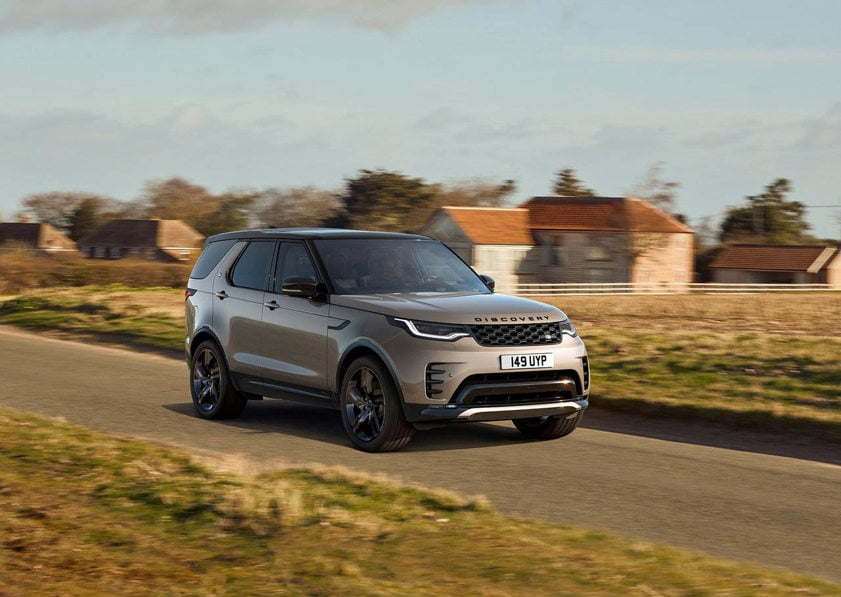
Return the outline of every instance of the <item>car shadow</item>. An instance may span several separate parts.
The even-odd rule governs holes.
[[[281,434],[304,438],[354,449],[344,429],[339,412],[328,408],[280,400],[267,399],[259,401],[251,401],[241,415],[234,419],[212,421],[208,423],[226,426],[257,434]],[[441,426],[418,432],[411,441],[401,452],[417,452],[463,450],[510,444],[520,444],[534,441],[526,439],[512,426],[482,423],[472,423]],[[185,416],[197,417],[191,402],[162,405],[169,411]]]
[[[792,458],[841,465],[841,445],[801,434],[741,427],[733,424],[669,417],[659,417],[607,410],[591,406],[585,414],[579,429],[590,429],[666,441]],[[304,438],[354,449],[344,430],[339,412],[327,408],[281,400],[266,399],[261,401],[252,401],[238,418],[211,422],[258,434],[281,434]],[[510,424],[469,423],[441,426],[419,432],[401,452],[427,452],[464,450],[535,442],[525,438]],[[197,417],[191,402],[163,405],[169,410],[184,416]]]
[[[799,459],[841,465],[841,444],[804,434],[744,426],[733,423],[670,417],[660,417],[608,410],[590,406],[581,424],[581,428],[586,428],[667,441]]]

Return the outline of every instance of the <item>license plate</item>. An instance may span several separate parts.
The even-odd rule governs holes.
[[[552,368],[554,365],[552,353],[539,353],[535,354],[512,354],[500,356],[500,370],[525,369],[529,369]]]

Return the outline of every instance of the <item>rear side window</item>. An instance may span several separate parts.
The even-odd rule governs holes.
[[[193,268],[190,277],[197,279],[203,279],[213,270],[222,258],[231,248],[236,242],[236,240],[224,240],[207,244]]]
[[[270,268],[275,250],[275,241],[252,241],[245,249],[237,261],[231,274],[231,283],[235,286],[263,290],[267,289]]]

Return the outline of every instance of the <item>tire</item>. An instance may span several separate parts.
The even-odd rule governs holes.
[[[560,438],[570,434],[574,431],[583,417],[583,412],[579,412],[573,416],[565,415],[541,417],[524,419],[517,419],[512,421],[516,427],[524,437],[531,439],[547,440]]]
[[[221,350],[213,341],[203,341],[195,350],[191,359],[190,368],[190,385],[193,404],[199,416],[206,419],[224,419],[237,417],[241,414],[247,403],[247,398],[237,390],[232,384],[226,363]]]
[[[364,356],[352,361],[343,378],[340,396],[340,405],[343,424],[346,431],[355,447],[365,452],[382,452],[395,451],[406,445],[415,433],[414,427],[406,421],[394,381],[391,376],[379,360],[368,356]]]

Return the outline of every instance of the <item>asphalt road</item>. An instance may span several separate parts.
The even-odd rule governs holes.
[[[597,529],[841,581],[841,447],[812,440],[688,423],[613,415],[592,408],[582,427],[565,439],[548,442],[525,442],[511,424],[475,424],[419,432],[403,452],[367,455],[353,449],[344,434],[337,412],[272,400],[250,403],[240,420],[218,423],[195,418],[187,389],[188,369],[182,360],[124,350],[56,340],[0,327],[0,405],[63,419],[95,429],[173,444],[246,470],[313,463],[345,467],[487,498],[501,511]]]

